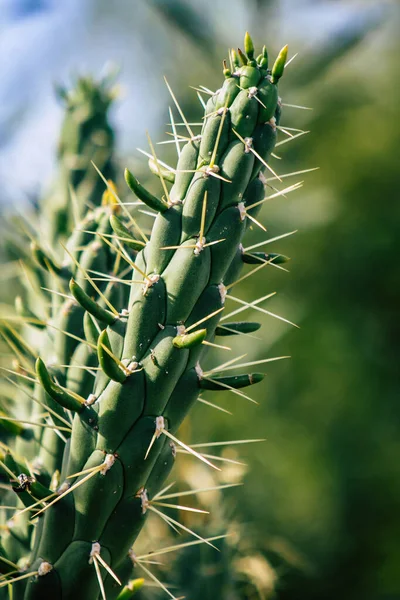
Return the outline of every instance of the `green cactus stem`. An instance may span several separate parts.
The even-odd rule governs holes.
[[[43,435],[35,440],[52,484],[41,491],[53,496],[41,503],[20,528],[19,552],[14,552],[12,533],[4,538],[5,563],[23,557],[21,548],[25,545],[29,571],[8,576],[0,585],[0,590],[13,583],[21,600],[127,600],[143,583],[130,581],[140,563],[131,549],[150,512],[159,514],[155,498],[172,468],[178,447],[212,468],[217,468],[208,458],[176,437],[178,428],[203,390],[229,391],[247,397],[240,389],[263,381],[264,373],[219,374],[218,368],[204,373],[201,366],[209,346],[219,346],[215,336],[249,335],[259,329],[259,323],[221,320],[227,298],[245,263],[256,264],[255,271],[268,264],[285,262],[283,255],[243,252],[242,240],[265,198],[265,174],[277,137],[276,119],[280,116],[277,86],[287,58],[287,46],[281,51],[269,75],[266,49],[256,61],[251,37],[246,33],[243,50],[231,51],[232,69],[223,64],[223,85],[207,102],[200,136],[194,135],[177,104],[189,136],[180,150],[176,166],[166,178],[149,139],[152,155],[150,171],[159,175],[163,191],[162,198],[151,193],[126,169],[125,179],[134,196],[157,213],[149,240],[142,231],[143,242],[136,240],[122,214],[112,183],[108,182],[109,156],[105,151],[102,169],[107,192],[95,196],[94,205],[102,205],[85,217],[85,225],[76,229],[67,245],[63,262],[52,261],[35,246],[36,261],[55,278],[62,291],[55,299],[45,332],[51,334],[37,361],[31,390],[56,417],[67,422],[61,453],[54,436],[48,446]],[[65,128],[63,135],[75,149],[77,132],[76,123]],[[81,94],[95,94],[90,85],[82,82]],[[76,174],[78,189],[87,177]],[[180,526],[172,517],[163,515],[170,524]],[[36,352],[26,358],[33,364]],[[102,119],[103,134],[109,127]],[[75,105],[70,99],[72,119]],[[28,350],[19,342],[20,352]],[[15,515],[26,518],[25,511]]]

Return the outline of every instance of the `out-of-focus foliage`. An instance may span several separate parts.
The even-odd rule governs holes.
[[[289,42],[291,53],[303,50],[288,69],[282,91],[285,102],[313,106],[313,112],[285,108],[282,124],[310,129],[312,134],[282,147],[282,161],[273,163],[278,172],[298,170],[318,165],[322,170],[305,176],[305,191],[269,202],[260,217],[268,228],[269,219],[275,225],[266,233],[254,231],[254,242],[299,228],[299,232],[269,248],[291,256],[290,275],[268,268],[260,295],[285,287],[277,300],[270,300],[267,308],[299,323],[300,331],[263,316],[262,341],[242,338],[233,345],[236,354],[248,353],[248,360],[259,357],[263,344],[266,356],[291,355],[291,360],[270,364],[266,380],[254,396],[261,404],[257,408],[228,393],[222,403],[235,413],[232,418],[214,411],[205,420],[203,407],[192,418],[192,439],[232,439],[233,432],[242,438],[265,437],[267,442],[242,450],[250,467],[244,487],[237,489],[235,519],[248,525],[253,545],[277,568],[279,600],[358,600],[394,600],[400,596],[399,558],[400,517],[398,508],[400,491],[399,394],[399,323],[400,270],[397,253],[400,212],[398,197],[398,152],[400,137],[398,70],[398,8],[389,2],[386,11],[367,19],[368,6],[361,4],[343,34],[310,46],[296,27],[295,1],[284,2],[285,14],[279,14],[278,3],[246,2],[248,23],[259,46],[271,34],[277,45]],[[184,39],[185,59],[190,66],[190,83],[217,81],[217,74],[208,73],[204,79],[206,61],[198,61],[208,39],[209,51],[224,55],[224,45],[240,41],[243,25],[232,18],[245,13],[244,3],[234,2],[223,26],[219,2],[215,3],[218,20],[206,16],[213,25],[197,43],[194,21],[181,39],[184,20],[203,6],[177,2],[172,11],[167,1],[153,3],[160,20],[156,24],[170,33],[174,14],[179,17],[173,25],[178,40]],[[171,84],[180,94],[189,74],[169,67],[167,74]],[[354,4],[350,2],[314,2],[315,9],[341,10]],[[165,35],[165,54],[182,58],[179,46]],[[254,298],[255,284],[250,278],[246,298]],[[280,26],[293,34],[293,39],[280,36]],[[184,106],[192,119],[200,112]],[[175,12],[178,5],[187,5],[187,12]],[[158,65],[153,61],[153,79]],[[136,107],[132,107],[131,116],[134,120]],[[130,154],[137,144],[133,139]]]

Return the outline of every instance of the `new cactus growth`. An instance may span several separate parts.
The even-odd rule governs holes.
[[[216,345],[215,336],[244,335],[258,330],[259,323],[227,320],[223,316],[226,298],[239,276],[243,264],[255,264],[254,271],[287,260],[283,255],[244,251],[242,241],[249,225],[258,224],[257,215],[266,196],[266,175],[272,170],[268,162],[275,145],[281,110],[277,87],[288,54],[285,46],[270,72],[266,49],[255,59],[253,41],[246,33],[244,51],[232,52],[230,69],[225,62],[223,87],[211,95],[206,105],[201,134],[196,136],[179,109],[187,131],[184,146],[176,135],[179,154],[176,169],[159,162],[150,139],[150,171],[160,177],[162,197],[151,194],[128,169],[124,180],[136,197],[157,213],[150,237],[143,232],[120,201],[113,184],[108,179],[103,205],[88,214],[70,237],[62,264],[35,245],[31,250],[37,262],[57,283],[59,296],[54,294],[52,321],[44,331],[52,333],[44,348],[31,353],[15,339],[19,354],[28,353],[28,390],[43,403],[33,413],[43,425],[43,404],[51,413],[53,428],[27,441],[23,419],[12,433],[24,439],[24,448],[29,445],[28,461],[41,456],[42,473],[34,477],[20,457],[19,443],[5,452],[1,464],[28,509],[16,513],[24,518],[18,548],[12,535],[3,537],[0,568],[5,575],[0,587],[13,586],[15,600],[85,600],[129,598],[142,583],[127,583],[144,566],[131,550],[149,512],[161,512],[154,506],[163,496],[159,493],[174,463],[178,446],[215,469],[213,462],[178,439],[177,430],[202,390],[235,391],[262,381],[263,373],[220,374],[217,369],[205,372],[201,366],[207,347]],[[25,320],[34,321],[29,307]],[[100,172],[109,166],[108,159],[101,164]],[[170,523],[179,526],[171,517],[165,517]],[[44,443],[46,435],[51,441],[50,447]],[[277,195],[297,188],[293,185]],[[37,362],[32,372],[32,358]]]

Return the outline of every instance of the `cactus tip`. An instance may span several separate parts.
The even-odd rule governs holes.
[[[252,60],[254,57],[254,46],[253,41],[249,33],[246,31],[244,39],[244,46],[245,52],[249,60]]]
[[[278,55],[272,69],[272,82],[275,83],[282,77],[287,59],[288,51],[288,45],[285,45],[281,50]]]
[[[244,53],[239,47],[237,50],[238,55],[243,66],[246,66],[248,63],[248,59],[246,55]]]
[[[228,68],[226,60],[223,60],[223,75],[227,78],[231,77],[232,74],[230,69]]]

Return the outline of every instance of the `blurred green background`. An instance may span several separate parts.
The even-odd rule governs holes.
[[[146,168],[135,147],[144,144],[146,128],[157,141],[164,137],[168,100],[161,76],[166,75],[190,119],[197,121],[201,112],[194,91],[187,86],[202,84],[214,90],[221,82],[220,64],[230,46],[241,45],[244,31],[249,29],[258,48],[266,42],[273,56],[287,42],[291,54],[300,53],[287,69],[279,89],[284,102],[313,108],[309,111],[285,107],[281,124],[311,130],[310,134],[280,147],[274,167],[281,174],[318,166],[321,170],[289,179],[291,183],[305,179],[302,190],[266,204],[260,218],[269,231],[252,230],[250,244],[294,230],[298,233],[264,248],[290,255],[289,273],[270,268],[243,282],[236,295],[249,301],[273,291],[280,292],[262,306],[299,324],[300,330],[259,313],[242,313],[263,323],[260,340],[235,339],[233,355],[247,353],[246,361],[289,354],[291,359],[266,365],[267,378],[252,393],[259,407],[228,393],[216,400],[234,413],[232,417],[199,406],[191,419],[191,440],[266,438],[266,443],[250,445],[240,453],[249,465],[245,485],[229,495],[235,513],[255,547],[261,550],[278,572],[277,597],[281,600],[358,600],[394,600],[400,598],[400,489],[399,334],[400,269],[398,255],[400,216],[398,150],[400,146],[399,35],[399,7],[395,2],[379,3],[341,1],[279,2],[256,0],[224,2],[153,0],[149,2],[82,2],[70,16],[70,38],[47,65],[36,65],[42,83],[32,82],[34,93],[13,85],[16,102],[0,115],[5,136],[1,145],[2,173],[6,173],[2,203],[20,203],[47,184],[59,115],[53,106],[49,79],[81,69],[98,70],[106,56],[122,64],[121,84],[126,89],[114,115],[122,162]],[[28,137],[40,98],[55,110],[40,116],[42,127],[36,138]],[[173,160],[172,147],[167,146],[162,158]],[[43,150],[42,164],[28,159]],[[52,3],[40,2],[39,16]],[[227,353],[218,353],[217,362],[228,360]],[[38,19],[37,12],[23,17]],[[4,290],[2,302],[10,300]],[[19,174],[12,167],[19,164]]]

